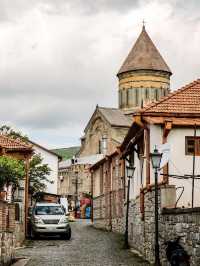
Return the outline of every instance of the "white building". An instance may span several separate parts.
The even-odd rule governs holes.
[[[54,183],[45,182],[46,187],[46,191],[44,192],[55,194],[57,194],[57,190],[58,174],[58,168],[59,162],[62,158],[55,153],[40,145],[34,142],[30,141],[29,142],[33,145],[33,149],[35,153],[36,154],[40,154],[43,160],[43,162],[41,163],[47,164],[51,170],[50,174],[48,177],[49,180],[53,182]]]
[[[134,178],[132,179],[131,194],[131,198],[135,198],[140,195],[141,196],[154,186],[154,172],[151,165],[150,158],[150,154],[154,149],[156,145],[159,149],[160,144],[168,143],[170,147],[169,162],[163,167],[159,173],[159,183],[165,185],[172,185],[171,198],[171,207],[177,206],[187,208],[192,206],[192,180],[193,170],[196,177],[194,181],[194,207],[200,207],[200,175],[200,147],[200,80],[198,80],[172,93],[162,99],[147,106],[134,114],[134,121],[121,147],[124,156],[129,155],[135,167]],[[195,165],[194,169],[193,164]]]

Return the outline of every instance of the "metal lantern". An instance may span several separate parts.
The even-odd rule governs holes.
[[[162,153],[159,153],[158,149],[155,147],[154,152],[150,154],[152,165],[153,168],[155,169],[159,169],[160,167],[161,160],[162,156]]]
[[[135,168],[130,166],[128,166],[126,167],[127,173],[127,177],[129,178],[133,177],[134,172]]]

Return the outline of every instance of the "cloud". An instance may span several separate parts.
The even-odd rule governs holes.
[[[15,0],[11,1],[0,0],[0,27],[1,31],[0,54],[0,114],[1,122],[10,124],[22,130],[35,140],[51,146],[66,146],[79,143],[79,139],[97,103],[101,106],[117,106],[117,81],[116,74],[140,32],[143,18],[147,21],[146,29],[173,72],[172,83],[172,88],[176,88],[199,77],[200,62],[196,59],[200,57],[199,45],[200,41],[200,21],[198,12],[199,1],[162,1],[154,0],[150,1],[140,0],[136,1],[102,0],[95,1],[89,0],[82,1],[78,0],[69,1],[63,0]]]

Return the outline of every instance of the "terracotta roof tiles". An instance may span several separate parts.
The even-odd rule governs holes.
[[[5,148],[11,150],[30,150],[32,149],[32,145],[30,145],[26,143],[19,139],[14,139],[10,137],[4,135],[0,135],[0,146],[1,148]]]
[[[168,94],[168,96],[164,97],[158,101],[150,104],[140,110],[140,112],[145,113],[175,113],[200,114],[200,79],[197,80],[191,83],[172,93]]]

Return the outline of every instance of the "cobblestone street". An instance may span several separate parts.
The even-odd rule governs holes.
[[[17,256],[31,258],[26,266],[65,266],[63,265],[76,266],[80,265],[85,266],[118,265],[145,266],[150,264],[144,262],[129,251],[122,249],[123,242],[121,236],[115,234],[94,229],[87,221],[72,223],[72,239],[68,241],[56,239],[44,239],[33,241],[27,241],[27,247],[17,251]]]

